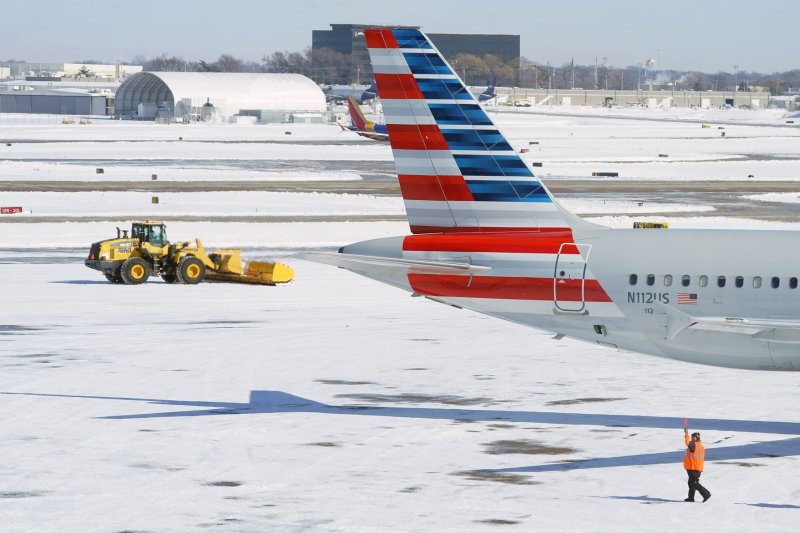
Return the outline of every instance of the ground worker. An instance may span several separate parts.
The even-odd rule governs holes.
[[[704,468],[704,447],[701,441],[699,432],[693,432],[690,439],[688,429],[685,425],[684,430],[684,440],[686,447],[686,453],[683,461],[683,465],[688,475],[688,484],[689,488],[688,497],[683,501],[690,502],[694,502],[695,491],[699,491],[705,503],[711,497],[711,493],[704,487],[700,483],[699,479]]]

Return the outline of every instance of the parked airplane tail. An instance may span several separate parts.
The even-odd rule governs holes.
[[[349,112],[353,126],[359,130],[364,131],[368,129],[368,125],[372,123],[364,117],[363,112],[353,96],[349,95],[347,98]]]
[[[365,34],[385,118],[410,225],[413,233],[498,232],[536,231],[541,232],[567,231],[576,225],[588,224],[561,208],[499,131],[483,109],[428,38],[421,31],[406,29],[368,29]]]
[[[496,94],[495,90],[496,86],[496,78],[497,80],[496,74],[493,74],[490,80],[488,81],[487,88],[479,95],[478,100],[481,101],[485,101],[490,99],[496,97]]]
[[[376,83],[373,79],[373,81],[369,87],[363,91],[360,97],[361,103],[366,101],[375,99],[377,95],[377,90]]]

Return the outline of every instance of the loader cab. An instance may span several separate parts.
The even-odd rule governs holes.
[[[161,248],[168,243],[165,224],[161,223],[144,222],[142,223],[132,223],[131,237],[138,239],[142,244],[147,243],[153,246]]]

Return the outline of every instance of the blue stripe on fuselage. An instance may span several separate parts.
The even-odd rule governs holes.
[[[453,125],[493,125],[479,104],[441,104],[431,103],[427,105],[438,125],[442,126]]]
[[[523,161],[516,155],[464,155],[452,154],[462,174],[466,176],[500,176],[533,177],[533,175]]]
[[[458,80],[452,79],[423,79],[416,80],[420,90],[425,98],[431,100],[472,100],[472,95],[461,84]]]
[[[496,181],[468,180],[467,183],[469,189],[476,201],[513,202],[549,202],[552,201],[538,181],[525,182]]]
[[[404,53],[403,55],[413,75],[414,74],[453,74],[442,58],[435,53]]]
[[[444,128],[440,130],[447,142],[448,146],[451,150],[489,150],[512,151],[511,147],[497,130],[448,129]]]
[[[420,31],[411,29],[393,29],[392,32],[400,48],[431,49],[432,47],[425,37]]]

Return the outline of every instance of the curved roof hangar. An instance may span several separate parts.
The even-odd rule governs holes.
[[[286,112],[325,112],[326,104],[323,92],[310,78],[297,74],[194,72],[141,72],[129,77],[121,84],[116,93],[115,112],[118,116],[126,114],[135,115],[140,103],[153,104],[172,111],[176,117],[187,111],[186,107],[200,107],[209,102],[221,113],[229,116],[237,114],[241,110],[264,110]]]

